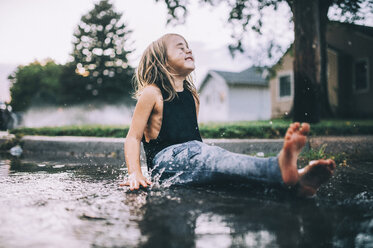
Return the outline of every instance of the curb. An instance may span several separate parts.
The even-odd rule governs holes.
[[[123,148],[126,138],[78,137],[74,136],[60,136],[56,137],[44,136],[25,136],[21,139],[24,143],[23,148],[23,154],[27,157],[51,158],[56,159],[70,157],[85,159],[96,158],[121,160],[123,164],[124,160]],[[330,153],[345,153],[349,155],[366,156],[372,157],[373,139],[373,135],[365,135],[367,136],[325,137],[310,137],[304,150],[314,149],[317,150],[326,145],[325,152]],[[203,139],[205,143],[218,146],[235,153],[250,154],[255,154],[261,152],[265,154],[276,154],[281,150],[283,143],[283,139]],[[0,137],[0,144],[15,136],[10,135]],[[141,160],[145,160],[143,148],[141,148]]]

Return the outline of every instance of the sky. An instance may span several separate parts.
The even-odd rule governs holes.
[[[0,100],[9,101],[9,82],[6,78],[14,69],[19,64],[25,65],[36,60],[51,58],[59,63],[67,63],[72,47],[73,32],[81,17],[92,9],[97,0],[0,0],[0,7]],[[229,10],[227,6],[223,4],[213,7],[206,5],[202,6],[198,4],[199,0],[190,0],[189,13],[185,24],[176,26],[166,25],[167,9],[162,0],[157,3],[153,0],[111,0],[116,10],[123,13],[122,19],[133,31],[130,38],[133,43],[134,53],[130,55],[129,62],[135,68],[142,53],[149,44],[164,34],[170,32],[178,33],[184,36],[188,41],[196,59],[196,68],[195,75],[197,84],[201,82],[206,73],[210,69],[233,71],[240,71],[252,66],[252,61],[245,55],[239,55],[232,59],[227,48],[232,41],[230,27],[226,22]],[[286,45],[292,42],[292,34],[286,22],[287,9],[278,12],[278,19],[272,16],[270,20],[272,29],[271,33],[279,33],[278,39]],[[263,41],[251,39],[252,46]]]
[[[25,65],[36,60],[50,58],[59,63],[67,63],[72,47],[73,33],[82,16],[92,9],[97,0],[0,0],[0,100],[9,100],[9,82],[6,78],[14,70],[17,65]],[[162,0],[157,3],[153,0],[110,0],[116,11],[123,13],[122,19],[133,32],[130,38],[133,44],[134,53],[130,55],[129,62],[135,68],[142,53],[149,44],[164,34],[169,32],[178,33],[185,37],[193,51],[196,61],[196,69],[195,73],[197,86],[201,81],[209,69],[233,71],[242,71],[258,61],[251,61],[245,54],[239,55],[232,59],[227,48],[232,43],[231,28],[226,22],[230,8],[223,4],[213,7],[209,5],[200,5],[198,0],[190,0],[189,13],[185,24],[176,26],[170,25],[166,26],[167,12],[166,6]],[[293,33],[288,21],[289,9],[285,5],[277,11],[269,15],[264,21],[266,34],[263,38],[249,36],[246,40],[250,48],[255,48],[266,42],[266,36],[274,39],[285,47],[289,46],[293,39]]]
[[[77,26],[82,15],[86,14],[93,6],[96,1],[88,0],[66,0],[62,1],[54,0],[2,0],[0,3],[1,32],[6,34],[1,40],[1,47],[7,47],[12,49],[2,49],[0,58],[0,62],[15,63],[26,63],[36,58],[42,58],[51,57],[62,63],[66,62],[68,54],[72,47],[71,43],[74,28]],[[229,31],[222,28],[224,22],[219,22],[219,15],[225,11],[221,8],[216,11],[210,12],[205,10],[201,12],[200,8],[195,9],[187,25],[175,27],[165,27],[167,11],[165,5],[161,3],[156,4],[154,0],[112,0],[116,10],[123,13],[122,21],[125,21],[134,32],[131,39],[135,41],[135,47],[139,53],[142,50],[152,41],[156,39],[166,32],[177,32],[182,33],[189,41],[197,41],[202,40],[206,43],[210,44],[212,49],[226,44],[229,39]]]

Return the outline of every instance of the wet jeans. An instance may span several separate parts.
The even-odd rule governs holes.
[[[170,146],[157,153],[153,161],[154,166],[151,172],[153,178],[157,176],[160,178],[171,177],[177,178],[182,183],[191,182],[198,183],[212,180],[218,176],[220,179],[229,178],[239,178],[248,179],[254,181],[269,183],[282,184],[282,178],[277,157],[261,158],[231,152],[217,146],[211,146],[199,141],[191,141]]]

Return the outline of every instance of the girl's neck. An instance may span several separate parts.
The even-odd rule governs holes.
[[[183,88],[185,77],[174,77],[173,80],[173,86],[175,90],[175,91],[180,92],[184,90],[184,86]]]

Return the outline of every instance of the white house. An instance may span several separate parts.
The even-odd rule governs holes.
[[[199,122],[217,121],[233,121],[256,120],[265,120],[270,119],[271,113],[270,93],[267,78],[267,71],[257,67],[252,67],[240,72],[233,72],[210,70],[205,77],[199,87],[200,101]]]

